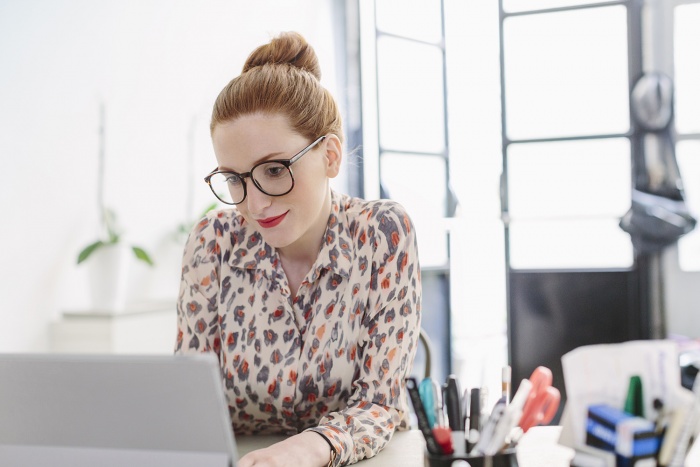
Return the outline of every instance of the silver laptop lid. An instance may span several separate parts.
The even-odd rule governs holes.
[[[35,447],[37,452],[47,447],[112,451],[126,450],[148,452],[179,452],[226,455],[229,465],[236,461],[236,449],[227,405],[224,397],[218,361],[214,355],[179,356],[73,355],[49,354],[0,354],[0,448],[10,446]]]

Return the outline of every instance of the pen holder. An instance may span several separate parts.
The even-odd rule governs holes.
[[[436,455],[426,454],[430,467],[451,467],[453,462],[457,460],[465,460],[469,463],[470,467],[518,467],[518,464],[515,447],[510,449],[506,449],[492,456],[472,455],[465,454],[459,455]]]

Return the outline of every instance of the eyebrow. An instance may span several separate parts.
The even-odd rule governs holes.
[[[283,152],[274,152],[262,157],[255,161],[251,167],[251,168],[259,163],[271,160],[278,160],[280,156],[284,154]],[[246,171],[240,172],[228,167],[222,166],[218,166],[217,170],[222,171],[228,171],[233,172],[239,174],[246,173]]]

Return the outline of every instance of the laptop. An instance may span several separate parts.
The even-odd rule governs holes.
[[[176,466],[233,467],[237,459],[237,452],[217,358],[211,354],[191,356],[164,356],[32,354],[0,354],[0,466],[137,466]]]

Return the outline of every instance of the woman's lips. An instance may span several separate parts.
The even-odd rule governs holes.
[[[289,211],[288,211],[283,214],[278,216],[266,218],[267,219],[260,219],[256,221],[261,227],[265,228],[269,228],[274,227],[283,221]]]

